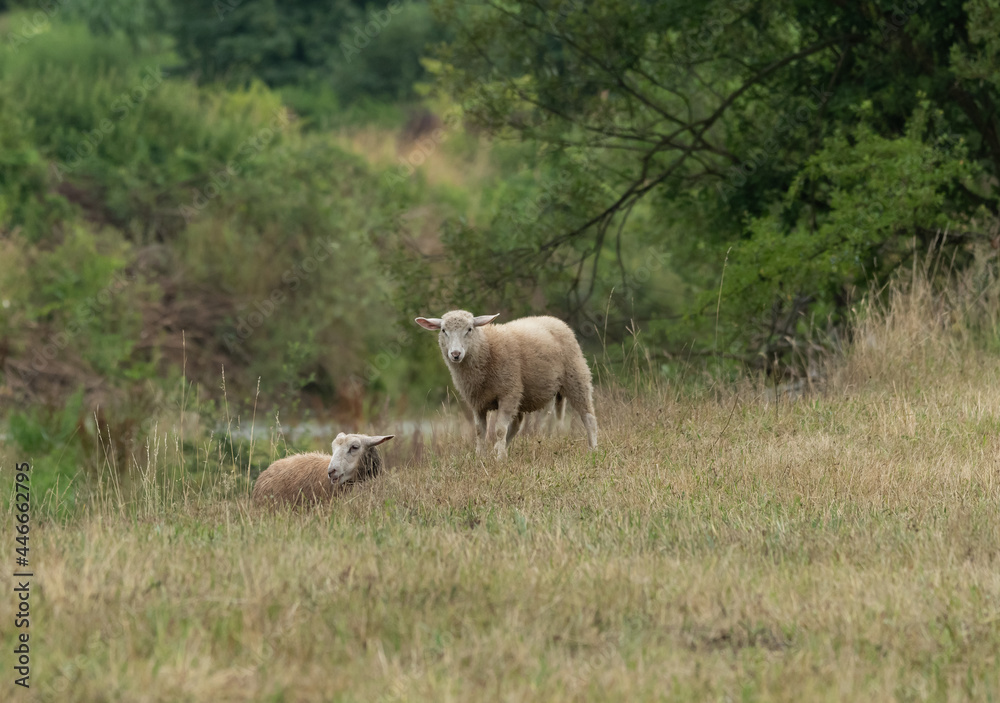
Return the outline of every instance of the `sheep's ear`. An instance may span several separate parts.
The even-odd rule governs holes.
[[[346,436],[345,433],[341,432],[340,432],[335,439],[336,440],[338,440]]]
[[[474,317],[473,323],[475,327],[480,327],[488,324],[494,320],[495,318],[499,316],[499,312],[498,314],[488,315],[482,315]]]
[[[371,447],[376,446],[394,438],[394,435],[390,435],[386,436],[368,436],[365,440],[367,447]]]
[[[425,329],[433,331],[440,330],[443,322],[441,318],[430,318],[418,317],[414,319],[417,324]]]

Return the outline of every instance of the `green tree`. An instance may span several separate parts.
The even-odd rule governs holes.
[[[247,82],[257,77],[272,86],[314,81],[327,71],[332,57],[339,49],[339,37],[351,24],[360,20],[361,12],[347,0],[324,2],[313,0],[291,0],[287,2],[272,0],[216,0],[210,3],[187,0],[175,0],[175,15],[173,29],[178,51],[188,63],[189,69],[205,81]]]
[[[221,81],[240,84],[259,78],[270,86],[303,86],[311,90],[330,89],[345,102],[363,98],[390,100],[412,99],[414,85],[425,73],[419,61],[427,44],[443,38],[443,27],[434,21],[425,2],[394,0],[381,3],[364,3],[347,0],[320,3],[315,0],[292,0],[284,3],[273,0],[216,0],[212,3],[176,0],[172,26],[178,49],[190,71],[203,81]]]
[[[477,3],[443,0],[437,10],[454,21],[456,38],[440,51],[435,69],[442,92],[462,106],[468,119],[499,136],[536,141],[545,157],[533,177],[549,195],[537,216],[510,216],[512,201],[485,227],[460,226],[451,253],[463,268],[480,272],[470,290],[500,290],[517,275],[530,277],[517,285],[542,288],[580,322],[604,309],[613,286],[636,298],[627,260],[649,247],[668,254],[687,291],[686,331],[697,330],[697,313],[714,308],[723,259],[731,248],[728,277],[738,295],[728,302],[737,346],[762,358],[781,352],[777,320],[791,317],[791,334],[809,309],[821,304],[834,314],[844,309],[849,288],[888,274],[935,240],[942,225],[953,228],[952,247],[986,236],[968,225],[969,217],[997,215],[1000,148],[996,107],[998,13],[990,0],[936,4],[920,2],[648,2],[644,0],[537,0]],[[862,234],[852,233],[857,209],[876,197],[884,208],[861,222]],[[657,292],[649,285],[638,291],[639,303],[652,310]],[[636,303],[610,294],[611,304],[627,314]],[[653,330],[679,329],[650,318]],[[663,318],[685,312],[671,304]]]

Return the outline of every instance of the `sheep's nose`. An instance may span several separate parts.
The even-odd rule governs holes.
[[[452,351],[451,354],[452,358],[457,361],[459,360],[461,356],[461,352],[459,351]]]

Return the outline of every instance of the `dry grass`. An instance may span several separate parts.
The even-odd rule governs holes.
[[[90,509],[66,521],[36,522],[32,554],[36,557],[34,695],[39,700],[124,701],[239,700],[765,700],[769,701],[998,700],[1000,683],[1000,359],[982,354],[950,355],[948,327],[930,325],[920,353],[889,345],[938,303],[909,294],[868,319],[869,330],[821,394],[775,403],[752,382],[709,398],[688,396],[665,387],[636,398],[619,389],[600,398],[601,448],[588,455],[580,426],[556,438],[520,438],[505,466],[472,458],[470,437],[458,431],[387,445],[388,473],[331,504],[302,512],[257,512],[232,490],[197,491],[158,482],[147,467],[145,499],[129,502],[104,489]],[[877,377],[883,347],[902,353],[907,372]],[[143,465],[164,473],[177,446],[167,442]],[[13,599],[0,598],[0,621],[11,623]]]
[[[365,158],[372,165],[383,168],[396,167],[406,162],[417,169],[432,186],[450,186],[471,191],[495,174],[491,163],[489,141],[481,140],[479,146],[469,158],[462,158],[453,153],[450,142],[460,133],[454,128],[441,127],[440,131],[426,135],[411,143],[401,143],[398,131],[377,127],[359,127],[342,130],[335,138],[338,145]]]

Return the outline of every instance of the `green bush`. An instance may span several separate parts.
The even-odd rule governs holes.
[[[295,106],[321,122],[336,108],[336,102],[347,103],[362,99],[390,101],[414,99],[414,85],[425,75],[420,60],[427,45],[445,38],[444,29],[432,16],[426,2],[392,0],[386,3],[367,4],[342,0],[320,3],[309,0],[244,2],[223,0],[210,4],[185,0],[175,0],[176,9],[171,26],[180,56],[184,59],[188,72],[201,81],[243,85],[258,79],[273,87],[299,86],[303,90],[287,92]],[[311,100],[310,92],[330,93],[318,101]]]
[[[414,86],[426,75],[421,60],[428,45],[443,40],[446,35],[443,27],[436,23],[427,4],[420,2],[397,2],[386,5],[384,9],[371,5],[367,15],[355,19],[339,38],[338,49],[331,58],[332,82],[335,89],[346,103],[363,98],[390,101],[411,100],[414,96]],[[377,26],[379,30],[375,37],[370,36]]]
[[[237,416],[253,405],[259,381],[260,403],[287,418],[306,389],[328,406],[357,379],[385,392],[400,393],[401,355],[375,378],[365,367],[393,341],[399,316],[388,300],[393,283],[383,275],[383,256],[377,242],[425,192],[419,179],[392,189],[360,159],[335,146],[332,135],[316,130],[305,132],[277,94],[259,83],[232,89],[204,86],[159,71],[171,58],[114,33],[96,38],[81,26],[56,23],[15,50],[0,46],[0,116],[0,185],[0,230],[11,234],[0,243],[0,323],[10,358],[0,384],[37,410],[14,419],[13,441],[24,448],[37,446],[37,436],[57,437],[73,413],[86,419],[100,408],[100,421],[127,451],[138,451],[147,428],[139,418],[153,415],[181,376],[215,398],[224,366],[230,410]],[[95,429],[67,438],[69,464],[96,465]],[[66,396],[83,388],[79,408],[66,406]],[[433,382],[422,375],[422,391]]]
[[[970,183],[979,170],[969,159],[963,139],[952,140],[940,132],[926,103],[915,112],[902,137],[883,138],[869,125],[870,102],[859,106],[859,122],[854,129],[838,129],[804,165],[779,208],[769,215],[749,221],[749,238],[734,249],[723,292],[730,313],[743,318],[730,326],[745,342],[748,318],[775,301],[792,310],[794,296],[809,296],[814,302],[814,314],[820,318],[844,312],[852,290],[863,290],[870,281],[886,281],[895,269],[922,253],[916,242],[927,242],[959,222],[947,206],[958,184]],[[702,303],[712,303],[712,293],[707,293]]]
[[[33,465],[31,487],[34,501],[45,500],[52,505],[58,505],[62,511],[69,512],[75,503],[83,459],[82,447],[79,441],[79,424],[83,410],[83,391],[79,390],[70,396],[60,408],[31,407],[22,412],[16,411],[9,416],[8,431],[11,441]]]
[[[139,46],[152,40],[155,44],[157,35],[162,33],[164,25],[173,17],[173,0],[73,0],[65,3],[59,13],[60,19],[85,23],[91,31],[97,34],[124,34]]]
[[[347,1],[325,2],[306,0],[243,2],[239,0],[220,0],[211,4],[194,0],[175,0],[176,9],[172,30],[177,42],[177,48],[192,74],[207,82],[221,81],[236,85],[259,79],[272,86],[311,82],[328,71],[332,55],[339,52],[339,40],[342,33],[351,23],[361,19],[360,10]]]

